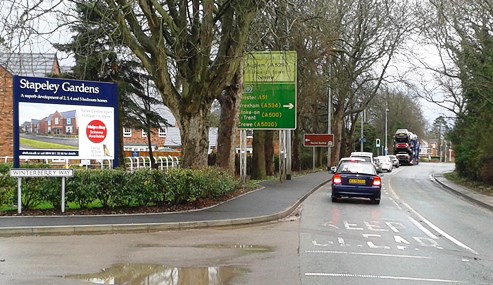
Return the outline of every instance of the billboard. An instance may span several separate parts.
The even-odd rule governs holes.
[[[118,101],[117,84],[111,83],[49,78],[14,76],[13,80],[14,124],[14,161],[18,163],[19,159],[108,159],[113,160],[116,166],[118,139]]]

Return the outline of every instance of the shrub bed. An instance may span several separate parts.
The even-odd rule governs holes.
[[[212,199],[224,196],[235,191],[239,186],[238,181],[232,176],[217,168],[211,167],[200,170],[182,169],[171,169],[165,172],[153,169],[142,169],[132,172],[127,172],[121,169],[97,170],[76,169],[73,177],[66,179],[66,196],[65,201],[69,212],[71,208],[86,209],[96,205],[104,209],[111,209],[129,207],[159,206],[164,204],[169,205],[178,205],[192,202],[202,199]],[[50,204],[53,209],[60,209],[61,204],[61,178],[22,178],[22,210],[35,209],[40,205]],[[8,171],[10,167],[0,166],[0,205],[3,213],[14,210],[13,205],[17,205],[17,179],[9,176]],[[39,168],[48,167],[44,165],[32,165],[28,167]]]

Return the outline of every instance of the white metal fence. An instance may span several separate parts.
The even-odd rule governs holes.
[[[43,163],[55,167],[69,168],[72,166],[82,167],[94,169],[111,169],[114,161],[109,159],[99,160],[81,160],[59,159],[41,159],[30,160],[26,159],[21,161],[21,164],[30,163]],[[152,162],[150,156],[139,156],[137,157],[125,157],[125,165],[127,170],[132,171],[143,168],[152,168]],[[180,168],[180,157],[176,156],[172,156],[160,156],[154,157],[158,169],[163,170],[167,170],[171,168]],[[0,157],[0,163],[13,163],[13,157],[8,156]]]

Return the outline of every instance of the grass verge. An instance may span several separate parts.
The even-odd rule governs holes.
[[[455,172],[452,172],[444,174],[444,177],[453,182],[468,188],[473,191],[486,195],[491,196],[493,196],[493,185],[486,184],[478,181],[469,180],[469,179],[460,176]]]

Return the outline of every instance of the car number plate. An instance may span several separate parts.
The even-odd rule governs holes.
[[[362,179],[349,179],[349,183],[352,184],[356,184],[361,185],[366,184],[366,180]]]

